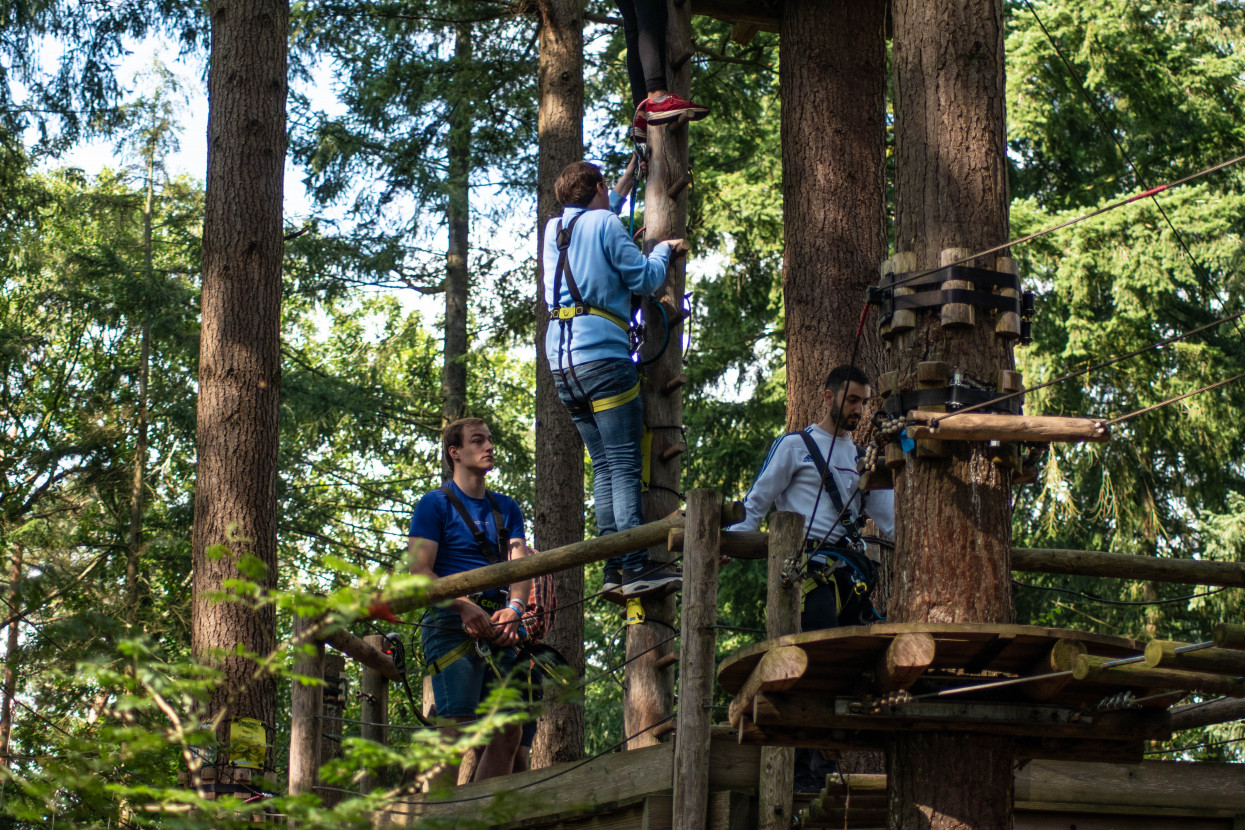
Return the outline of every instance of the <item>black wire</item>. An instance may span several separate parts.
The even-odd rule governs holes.
[[[1116,130],[1107,120],[1095,97],[1090,93],[1083,80],[1066,57],[1029,0],[1024,0],[1025,4],[1069,73],[1076,82],[1078,88],[1119,151],[1124,160],[1143,188],[1149,189],[1148,184],[1121,141]],[[1188,258],[1195,272],[1201,279],[1204,286],[1217,294],[1220,302],[1224,303],[1222,294],[1216,290],[1208,272],[1195,257],[1155,194],[1151,199],[1175,237],[1181,249]],[[1238,335],[1245,339],[1239,324],[1233,321]]]
[[[1206,592],[1168,599],[1149,601],[1132,601],[1104,599],[1095,595],[1064,588],[1041,586],[1031,584],[1012,578],[1011,582],[1016,585],[1030,589],[1063,593],[1079,597],[1092,602],[1110,605],[1127,606],[1150,606],[1184,602],[1194,599],[1213,595],[1228,590],[1228,586],[1218,588]]]
[[[931,414],[930,420],[936,423],[951,417],[989,407],[995,404],[1033,391],[1037,391],[1127,360],[1145,353],[1183,340],[1228,322],[1233,322],[1245,315],[1245,310],[1234,314],[1223,317],[1188,331],[1146,345],[1132,351],[1066,374],[1057,378],[976,404],[970,405],[946,414]]]

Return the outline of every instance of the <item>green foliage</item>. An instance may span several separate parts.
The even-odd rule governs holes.
[[[1102,2],[1076,3],[1033,2],[1033,6],[1105,117],[1100,121],[1024,2],[1010,5],[1008,101],[1013,178],[1012,232],[1017,237],[1111,203],[1123,195],[1195,172],[1241,152],[1245,86],[1241,85],[1243,20],[1238,2]],[[1232,170],[1118,210],[1026,245],[1022,273],[1040,292],[1032,346],[1018,351],[1018,364],[1030,386],[1204,325],[1242,309],[1241,244],[1245,176]],[[1245,439],[1236,413],[1245,401],[1245,391],[1238,383],[1167,405],[1116,425],[1109,445],[1053,445],[1039,483],[1017,492],[1014,534],[1016,545],[1111,550],[1142,555],[1239,561],[1245,553],[1240,540],[1245,472],[1239,453]],[[1021,620],[1149,639],[1205,640],[1213,624],[1245,613],[1239,591],[1200,592],[1190,586],[1027,574],[1025,581],[1046,589],[1018,588],[1017,603]],[[1127,415],[1240,373],[1245,367],[1245,328],[1238,322],[1216,325],[1203,334],[1026,396],[1026,411],[1044,414]],[[1173,757],[1239,758],[1239,745],[1216,742],[1243,737],[1238,726],[1182,734],[1175,746],[1197,746]],[[1115,143],[1115,137],[1137,166],[1134,174]],[[1051,592],[1054,587],[1090,596]]]

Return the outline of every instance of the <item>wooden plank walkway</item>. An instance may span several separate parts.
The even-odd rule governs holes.
[[[1245,816],[1245,765],[1148,761],[1129,765],[1035,760],[1016,770],[1016,830],[1043,830],[1075,826],[1080,830],[1240,830],[1233,818]],[[397,811],[378,816],[378,825],[408,826],[420,819],[479,821],[496,830],[512,830],[560,827],[564,830],[662,830],[671,827],[674,745],[667,744],[608,755],[587,763],[565,764],[456,788],[450,801],[429,801],[418,795]],[[756,827],[755,798],[760,770],[760,747],[736,744],[733,729],[716,728],[708,764],[710,784],[709,830]],[[834,782],[820,795],[816,817],[806,816],[805,827],[848,828],[855,830],[886,826],[886,775],[854,775]],[[808,797],[797,799],[797,809],[807,809]]]

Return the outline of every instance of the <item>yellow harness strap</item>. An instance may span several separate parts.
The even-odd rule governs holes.
[[[629,326],[623,319],[605,310],[585,305],[581,306],[574,306],[560,307],[553,310],[550,315],[551,320],[568,320],[588,314],[604,318],[617,325],[625,331],[629,331]]]
[[[625,404],[635,399],[640,394],[640,381],[628,391],[613,396],[592,401],[592,408],[594,412],[602,412]]]
[[[469,653],[474,646],[474,641],[469,639],[464,641],[458,646],[429,665],[432,674],[438,674],[442,672],[457,660]]]

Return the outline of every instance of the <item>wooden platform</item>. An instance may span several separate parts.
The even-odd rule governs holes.
[[[718,670],[719,684],[734,696],[729,721],[738,731],[740,743],[805,746],[839,749],[878,746],[888,730],[956,731],[1016,736],[1020,757],[1140,761],[1143,740],[1171,737],[1167,707],[1184,694],[1152,696],[1147,686],[1126,687],[1112,681],[1076,680],[1071,671],[1077,658],[1085,655],[1106,659],[1141,657],[1144,646],[1135,640],[1059,629],[1015,625],[879,624],[789,635],[752,646],[725,660]],[[1144,700],[1121,709],[1108,699],[1123,692]],[[1024,682],[994,685],[1026,678]]]
[[[1241,830],[1245,825],[1245,765],[1161,762],[1121,765],[1034,760],[1016,770],[1016,830],[1108,830]],[[555,828],[562,830],[665,830],[671,827],[671,794],[675,774],[673,745],[663,745],[613,754],[584,763],[565,764],[457,788],[450,802],[429,801],[418,795],[394,811],[378,815],[377,826],[410,825],[421,819],[440,819],[448,824],[474,822],[500,830]],[[711,788],[708,830],[756,828],[756,789],[760,771],[760,747],[737,745],[732,730],[715,728],[712,751],[707,759]],[[807,820],[804,826],[861,830],[886,827],[886,775],[849,776],[849,785],[834,786],[822,795],[818,818]],[[796,809],[807,808],[809,797],[798,799]]]

